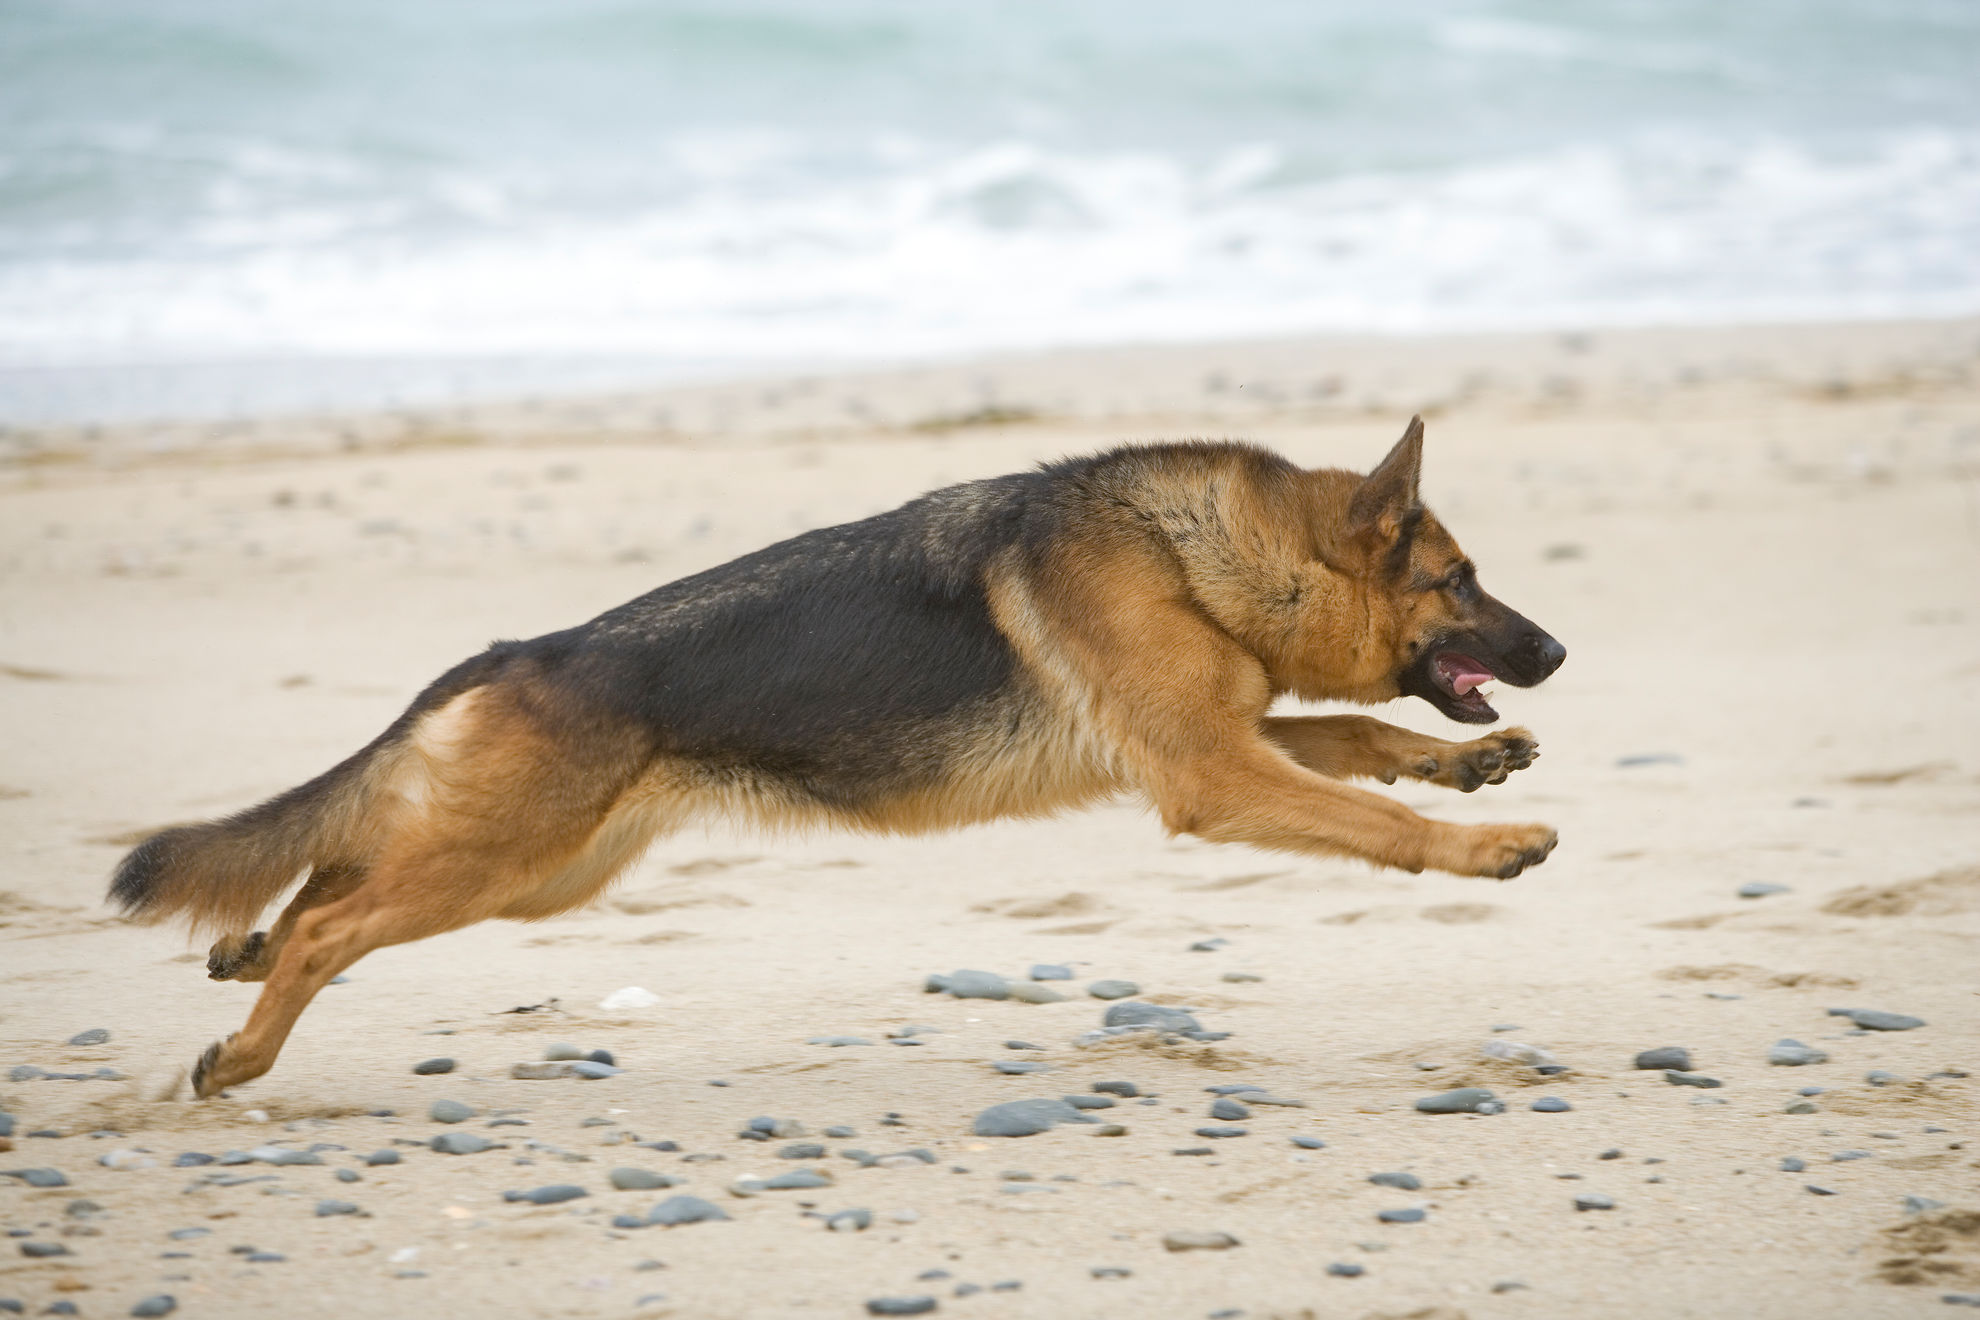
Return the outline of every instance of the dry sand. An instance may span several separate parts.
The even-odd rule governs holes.
[[[0,1297],[110,1317],[163,1293],[187,1316],[517,1315],[856,1316],[872,1297],[933,1293],[945,1314],[1008,1317],[1875,1317],[1946,1313],[1941,1293],[1980,1293],[1980,1215],[1905,1214],[1906,1195],[1980,1208],[1980,565],[1980,324],[1941,324],[1119,350],[456,413],[0,435],[0,1066],[121,1073],[121,1080],[0,1080],[14,1132],[0,1168],[55,1167],[66,1188],[0,1181],[0,1224],[71,1254],[0,1259]],[[1168,840],[1138,804],[918,840],[674,836],[592,909],[536,926],[491,925],[369,957],[317,1000],[271,1076],[203,1105],[173,1092],[200,1048],[242,1021],[256,987],[212,983],[175,932],[126,925],[98,901],[118,851],[157,825],[236,809],[313,774],[373,735],[428,678],[487,641],[569,625],[656,584],[807,527],[866,515],[929,487],[1131,437],[1245,433],[1311,464],[1369,465],[1416,407],[1432,412],[1425,491],[1499,593],[1567,642],[1561,674],[1498,704],[1543,741],[1537,767],[1470,797],[1417,786],[1383,790],[1444,819],[1547,819],[1563,838],[1548,864],[1506,885]],[[1232,1037],[1210,1046],[1072,1048],[1103,1011],[1080,987],[1120,976]],[[1129,1128],[1111,1140],[1080,1126],[1004,1141],[969,1134],[979,1109],[1119,1078],[1159,1098],[1100,1114]],[[758,1114],[858,1131],[828,1144],[833,1187],[732,1198],[733,1179],[808,1165],[734,1135]],[[923,975],[967,966],[1020,975],[1035,961],[1072,964],[1075,998],[1043,1006],[923,995]],[[611,1191],[615,1166],[663,1171],[728,1210],[731,1222],[618,1232],[607,1221],[672,1193]],[[605,1081],[512,1081],[508,1069],[562,1040],[612,1050],[626,1071]],[[1257,1109],[1244,1138],[1204,1141],[1208,1085],[1255,1082],[1308,1107]],[[321,1167],[170,1168],[178,1153],[328,1143]],[[422,1149],[439,1097],[484,1111],[465,1127],[505,1147],[460,1158]],[[1679,1088],[1630,1062],[1652,1045],[1686,1045],[1722,1089]],[[1425,1116],[1413,1100],[1467,1082],[1497,1090],[1504,1115]],[[1490,1039],[1543,1046],[1572,1069],[1551,1079],[1480,1057]],[[1856,1035],[1834,1005],[1918,1014],[1920,1030]],[[544,1208],[503,1202],[502,1192],[570,1181],[591,1195]],[[935,1164],[860,1168],[840,1148],[933,1151]],[[1827,1064],[1769,1067],[1779,1037],[1819,1046]],[[1176,1230],[1231,1233],[1232,1250],[1167,1252]],[[608,1013],[599,1000],[630,984],[658,992],[657,1007]],[[806,1211],[874,1210],[867,1232],[833,1233]],[[103,1168],[109,1151],[148,1152],[160,1167]],[[1383,715],[1443,732],[1420,702]],[[1418,1175],[1416,1192],[1368,1184],[1389,1169]],[[886,1034],[916,1022],[942,1029],[900,1048]],[[452,1075],[412,1076],[418,1059],[457,1057]],[[1043,1075],[999,1076],[1005,1059],[1049,1062]],[[1423,1223],[1378,1224],[1377,1211],[1414,1206]],[[365,1168],[365,1153],[398,1144],[403,1163]],[[317,1217],[323,1198],[353,1201],[362,1215]]]

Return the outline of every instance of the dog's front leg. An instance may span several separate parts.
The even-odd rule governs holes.
[[[1482,785],[1503,783],[1512,772],[1529,767],[1539,754],[1536,741],[1525,728],[1507,728],[1467,742],[1454,742],[1402,729],[1367,716],[1269,718],[1262,722],[1264,735],[1304,767],[1331,778],[1366,777],[1393,784],[1399,778],[1412,778],[1470,793]]]

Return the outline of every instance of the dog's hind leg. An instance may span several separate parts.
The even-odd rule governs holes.
[[[1482,785],[1503,783],[1512,772],[1529,767],[1538,756],[1537,742],[1525,728],[1507,728],[1467,742],[1454,742],[1402,729],[1363,715],[1342,715],[1325,717],[1267,718],[1263,723],[1264,735],[1305,767],[1330,778],[1367,777],[1393,784],[1399,778],[1413,778],[1470,793]]]
[[[265,980],[299,917],[305,912],[345,897],[363,883],[368,872],[361,866],[316,867],[269,931],[224,938],[213,945],[208,960],[209,979],[254,982]]]

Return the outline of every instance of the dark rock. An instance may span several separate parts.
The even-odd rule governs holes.
[[[1489,1089],[1473,1087],[1463,1087],[1420,1098],[1415,1103],[1415,1110],[1426,1113],[1441,1114],[1480,1112],[1480,1105],[1496,1103],[1496,1096]]]
[[[1189,951],[1200,952],[1214,952],[1228,946],[1229,941],[1221,937],[1213,937],[1213,938],[1197,941],[1188,946]]]
[[[315,1208],[316,1217],[329,1217],[360,1214],[359,1208],[355,1203],[331,1199],[319,1200]]]
[[[1026,1075],[1040,1073],[1052,1070],[1051,1065],[1040,1061],[1002,1060],[992,1064],[996,1071],[1005,1075]]]
[[[524,1202],[537,1205],[552,1205],[589,1196],[585,1188],[573,1184],[553,1184],[526,1190],[510,1190],[503,1193],[504,1202]]]
[[[1132,1276],[1132,1270],[1121,1267],[1095,1266],[1089,1268],[1089,1276],[1095,1279],[1124,1279]]]
[[[978,999],[1001,1000],[1008,998],[1010,989],[1008,979],[998,974],[986,971],[963,969],[952,973],[944,978],[944,989],[952,996],[961,999]]]
[[[1566,1100],[1556,1097],[1542,1097],[1533,1101],[1529,1108],[1535,1112],[1551,1113],[1568,1112],[1573,1108]]]
[[[279,1263],[287,1261],[287,1256],[274,1252],[258,1251],[244,1257],[246,1262],[252,1264]]]
[[[1379,1211],[1377,1217],[1380,1222],[1401,1224],[1422,1222],[1426,1217],[1426,1212],[1419,1208],[1406,1208],[1402,1209]]]
[[[51,1188],[67,1186],[68,1181],[63,1173],[53,1168],[41,1167],[0,1171],[0,1176],[12,1177],[20,1180],[28,1186],[38,1188]]]
[[[1422,1185],[1419,1179],[1411,1173],[1398,1171],[1377,1173],[1368,1177],[1367,1181],[1372,1184],[1408,1191],[1420,1190]]]
[[[835,1125],[823,1128],[823,1135],[828,1138],[835,1139],[850,1139],[856,1137],[856,1130],[850,1126],[840,1125]]]
[[[1897,1074],[1885,1070],[1877,1069],[1867,1073],[1864,1080],[1869,1085],[1876,1087],[1881,1087],[1903,1083],[1904,1078]]]
[[[1302,1149],[1316,1150],[1325,1148],[1326,1144],[1323,1140],[1311,1136],[1297,1135],[1290,1138],[1292,1144]]]
[[[1031,967],[1028,975],[1032,981],[1068,981],[1073,979],[1074,975],[1072,968],[1066,965],[1048,964],[1036,964]]]
[[[1241,1103],[1229,1097],[1220,1097],[1211,1104],[1210,1117],[1227,1121],[1248,1119],[1252,1116],[1251,1110]]]
[[[1812,1194],[1819,1196],[1833,1196],[1839,1194],[1833,1189],[1827,1188],[1812,1184],[1807,1184],[1804,1188]]]
[[[184,1152],[174,1158],[173,1167],[201,1167],[213,1164],[215,1157],[201,1152]]]
[[[1925,1020],[1912,1016],[1876,1010],[1852,1009],[1839,1014],[1832,1010],[1832,1015],[1846,1016],[1857,1026],[1866,1030],[1879,1031],[1903,1031],[1916,1029],[1927,1025]]]
[[[339,1182],[354,1183],[361,1180],[361,1175],[354,1170],[346,1168],[340,1168],[335,1171],[335,1176]]]
[[[145,1298],[136,1304],[129,1313],[132,1317],[153,1318],[166,1316],[178,1309],[174,1296],[161,1294]]]
[[[367,1166],[395,1165],[401,1162],[400,1152],[394,1149],[387,1148],[375,1151],[365,1157],[364,1162]]]
[[[586,1054],[585,1061],[612,1067],[617,1066],[615,1057],[609,1050],[601,1049],[593,1049]]]
[[[1122,1098],[1136,1098],[1142,1095],[1135,1083],[1126,1081],[1103,1081],[1093,1083],[1091,1089],[1097,1093],[1112,1095]]]
[[[1667,1046],[1640,1051],[1635,1057],[1634,1068],[1641,1070],[1673,1070],[1683,1072],[1690,1072],[1693,1066],[1689,1050],[1683,1047]]]
[[[108,1030],[99,1028],[85,1030],[70,1038],[67,1043],[69,1046],[84,1047],[95,1046],[105,1044],[110,1040],[110,1034]]]
[[[1193,1129],[1194,1135],[1209,1139],[1226,1139],[1243,1137],[1248,1135],[1248,1128],[1233,1126],[1205,1126]]]
[[[931,1313],[937,1309],[937,1300],[931,1295],[916,1295],[872,1298],[865,1302],[868,1314],[879,1316],[909,1316]]]
[[[587,1058],[571,1062],[569,1066],[571,1074],[586,1080],[598,1080],[622,1074],[624,1069]]]
[[[1872,1158],[1872,1152],[1861,1150],[1845,1150],[1832,1153],[1831,1162],[1847,1162],[1856,1160]]]
[[[857,1232],[866,1230],[871,1226],[873,1219],[872,1210],[864,1208],[854,1208],[837,1212],[827,1217],[826,1226],[829,1231],[838,1232]]]
[[[1356,1263],[1335,1262],[1328,1265],[1325,1272],[1330,1276],[1348,1278],[1361,1277],[1365,1272],[1365,1267]]]
[[[71,1255],[70,1249],[60,1242],[24,1241],[19,1244],[20,1255],[34,1259],[48,1258]]]
[[[1117,1107],[1118,1101],[1110,1095],[1067,1094],[1060,1098],[1077,1109],[1086,1110],[1097,1110]]]
[[[1791,1038],[1783,1038],[1768,1049],[1768,1064],[1779,1066],[1801,1066],[1828,1062],[1827,1053]]]
[[[1573,1198],[1576,1211],[1613,1210],[1616,1204],[1612,1197],[1598,1193],[1584,1193]]]
[[[1140,985],[1129,981],[1116,979],[1102,979],[1089,984],[1087,991],[1093,997],[1105,1000],[1115,1000],[1128,999],[1140,992]]]
[[[1103,1016],[1103,1027],[1154,1026],[1164,1031],[1183,1032],[1202,1031],[1200,1024],[1188,1011],[1134,1001],[1111,1004]]]
[[[646,1224],[670,1226],[729,1220],[729,1216],[718,1207],[700,1198],[688,1195],[676,1195],[656,1204],[646,1217]]]
[[[1220,1231],[1172,1231],[1163,1236],[1163,1245],[1169,1252],[1179,1252],[1195,1250],[1227,1250],[1240,1245],[1239,1240],[1229,1233]]]
[[[818,1143],[795,1143],[784,1147],[777,1152],[778,1158],[791,1159],[823,1159],[827,1153],[825,1145]]]
[[[1665,1070],[1664,1077],[1668,1084],[1708,1089],[1722,1088],[1723,1083],[1718,1079],[1700,1074],[1675,1070]]]
[[[1795,1157],[1784,1157],[1780,1162],[1779,1167],[1780,1171],[1795,1173],[1803,1172],[1806,1168],[1805,1160]]]
[[[855,1036],[816,1036],[807,1039],[807,1044],[831,1047],[870,1047],[874,1043],[870,1040]]]
[[[1738,897],[1744,899],[1755,899],[1783,893],[1791,892],[1790,887],[1776,883],[1760,881],[1755,881],[1740,885],[1735,892]]]
[[[454,1059],[447,1057],[436,1057],[424,1060],[414,1065],[412,1072],[416,1075],[441,1075],[453,1072],[457,1065]]]
[[[614,1189],[627,1191],[662,1189],[678,1185],[682,1180],[663,1174],[639,1168],[623,1167],[613,1169],[609,1175],[609,1182]]]
[[[748,1120],[742,1133],[757,1133],[763,1138],[791,1139],[805,1135],[803,1125],[795,1120],[764,1116],[759,1116]]]

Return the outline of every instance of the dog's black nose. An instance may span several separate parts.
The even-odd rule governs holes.
[[[1565,660],[1566,650],[1562,644],[1548,634],[1536,633],[1528,641],[1525,650],[1537,673],[1536,682],[1544,679],[1556,671]]]

